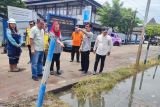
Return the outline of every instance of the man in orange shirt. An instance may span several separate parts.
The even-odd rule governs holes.
[[[78,63],[79,61],[79,49],[82,41],[83,33],[82,32],[78,30],[79,26],[77,26],[76,25],[75,30],[72,34],[72,48],[71,57],[71,61],[69,62],[73,62],[75,53],[76,53],[77,61]]]

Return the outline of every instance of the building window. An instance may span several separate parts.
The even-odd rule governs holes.
[[[48,13],[52,13],[52,8],[49,8],[48,11]]]
[[[76,15],[80,15],[81,9],[80,7],[77,7],[76,11]]]
[[[38,9],[37,12],[42,15],[44,14],[44,13],[43,9]]]
[[[73,7],[74,6],[69,6],[68,9],[68,15],[71,16],[81,15],[81,7],[80,6],[76,7],[75,6]]]
[[[55,8],[52,8],[52,13],[55,14]]]
[[[72,15],[76,15],[77,11],[77,9],[78,8],[74,7],[72,9]]]
[[[68,9],[68,15],[71,16],[72,16],[72,6],[69,6]]]
[[[56,10],[56,14],[59,15],[60,15],[60,10],[59,6]]]
[[[62,6],[60,9],[60,15],[64,15],[63,8]]]
[[[67,15],[67,7],[64,7],[63,10],[63,15]]]

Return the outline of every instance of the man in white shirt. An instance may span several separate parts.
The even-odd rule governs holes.
[[[94,70],[93,74],[95,75],[97,70],[97,65],[98,67],[99,60],[101,60],[101,63],[99,73],[101,73],[103,71],[105,59],[107,54],[109,56],[111,52],[112,44],[113,46],[112,39],[107,33],[107,30],[106,30],[102,32],[102,34],[98,35],[94,46],[93,52],[96,53],[96,58],[94,66]]]
[[[44,47],[44,31],[43,29],[44,25],[44,21],[42,20],[38,20],[37,23],[37,25],[31,28],[30,33],[30,43],[31,47],[32,59],[31,63],[32,65],[31,64],[32,74],[32,79],[36,81],[38,81],[38,77],[41,76],[42,76],[43,63]]]

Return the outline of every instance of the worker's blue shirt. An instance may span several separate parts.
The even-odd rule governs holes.
[[[9,28],[7,31],[7,48],[8,56],[11,57],[19,57],[21,53],[21,47],[20,49],[21,43],[21,36],[17,33],[13,31],[12,32]]]

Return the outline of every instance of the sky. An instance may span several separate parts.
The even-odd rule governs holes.
[[[145,15],[145,11],[147,3],[147,0],[121,0],[119,1],[123,2],[123,6],[126,7],[133,8],[131,9],[136,10],[136,8],[138,12],[137,15],[138,17],[143,20]],[[150,9],[148,17],[148,21],[152,18],[154,17],[157,22],[160,23],[160,0],[151,0]],[[110,3],[112,3],[112,0],[94,0],[100,3],[101,4],[105,3],[106,1]]]

